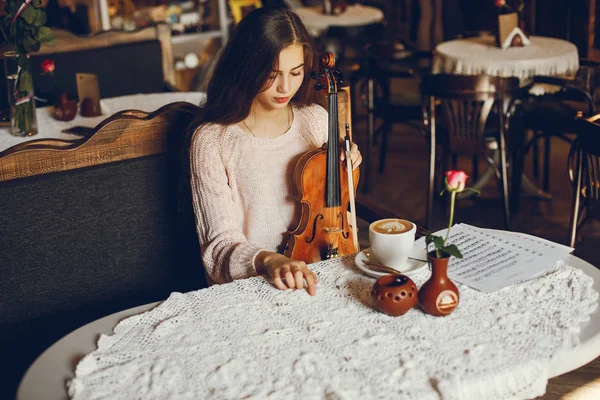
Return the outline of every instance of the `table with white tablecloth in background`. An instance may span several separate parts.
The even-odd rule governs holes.
[[[436,48],[432,69],[432,73],[446,73],[468,75],[487,75],[505,77],[517,77],[524,81],[536,75],[551,76],[574,76],[579,68],[579,60],[578,51],[575,45],[564,40],[552,38],[533,36],[529,37],[531,44],[523,47],[513,47],[506,49],[498,47],[494,36],[480,36],[471,38],[459,39],[440,43]]]
[[[152,112],[167,104],[182,101],[198,104],[205,98],[205,94],[200,92],[168,92],[164,93],[138,94],[105,99],[101,100],[103,115],[96,117],[83,117],[78,113],[74,120],[66,122],[57,120],[52,116],[53,107],[44,107],[36,109],[38,128],[38,134],[30,137],[17,137],[10,134],[8,128],[0,128],[0,152],[20,143],[41,139],[58,139],[69,140],[80,139],[82,136],[61,132],[66,129],[77,126],[92,128],[96,127],[99,123],[117,112],[125,110],[138,110],[146,112]]]
[[[600,273],[595,267],[573,256],[541,277],[488,294],[460,285],[460,306],[447,317],[432,317],[416,307],[401,317],[390,317],[373,310],[370,292],[374,281],[360,272],[354,265],[353,255],[312,264],[319,281],[316,297],[309,296],[304,290],[279,291],[260,276],[183,294],[175,292],[164,302],[130,310],[98,320],[66,336],[41,355],[27,372],[19,388],[17,400],[67,398],[67,385],[73,399],[96,398],[124,399],[137,398],[419,398],[478,399],[534,398],[544,393],[548,379],[582,366],[600,354],[600,313],[597,307]],[[419,287],[431,275],[426,267],[411,276]]]
[[[348,6],[344,12],[337,15],[324,15],[321,6],[304,7],[294,10],[298,15],[307,28],[310,34],[314,36],[319,36],[326,32],[329,27],[334,26],[342,26],[349,27],[366,25],[383,21],[384,17],[383,13],[379,8],[357,4]]]

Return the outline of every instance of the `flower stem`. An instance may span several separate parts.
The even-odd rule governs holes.
[[[446,242],[449,236],[450,230],[452,226],[454,217],[455,200],[456,196],[456,191],[451,191],[450,193],[451,197],[450,204],[450,214],[449,223],[447,231],[446,236],[443,243],[444,247],[446,244]]]

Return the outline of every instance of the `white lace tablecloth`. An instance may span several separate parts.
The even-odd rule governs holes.
[[[384,13],[378,8],[356,4],[348,6],[342,14],[336,15],[326,15],[322,13],[322,7],[318,6],[310,7],[304,7],[294,10],[302,20],[311,35],[318,36],[324,33],[331,26],[359,26],[379,22],[384,19]]]
[[[368,399],[375,398],[469,400],[533,398],[544,393],[548,377],[548,365],[551,357],[574,348],[579,342],[580,323],[587,320],[597,304],[598,293],[592,288],[593,280],[579,269],[561,265],[540,278],[487,295],[460,285],[461,299],[459,307],[447,317],[432,317],[415,307],[402,317],[390,317],[372,309],[370,293],[374,280],[358,273],[351,256],[312,265],[319,279],[317,295],[313,298],[304,291],[278,291],[260,276],[185,294],[175,293],[153,310],[124,320],[115,327],[113,336],[100,336],[97,350],[85,356],[76,368],[75,377],[69,384],[69,395],[74,399]],[[426,268],[413,278],[419,287],[430,275]]]
[[[440,43],[436,48],[432,69],[433,73],[447,73],[469,75],[478,75],[482,74],[505,77],[517,77],[524,82],[535,75],[554,76],[574,76],[579,68],[579,57],[577,48],[574,44],[560,39],[532,36],[530,38],[531,42],[529,46],[504,49],[497,47],[493,36],[484,36],[472,38],[461,39]],[[540,95],[544,93],[555,91],[550,85],[537,85],[532,94]]]
[[[38,134],[30,137],[17,137],[10,135],[8,128],[0,128],[0,152],[5,150],[10,147],[28,141],[40,139],[56,138],[69,140],[82,138],[81,136],[65,133],[61,130],[76,126],[94,127],[114,113],[129,109],[133,109],[148,112],[154,111],[167,104],[180,101],[186,101],[195,104],[199,104],[204,98],[206,94],[199,92],[169,92],[165,93],[139,94],[103,99],[102,103],[104,116],[88,118],[83,117],[78,113],[74,120],[66,122],[57,120],[51,115],[52,107],[45,107],[36,109],[36,113],[38,125]]]

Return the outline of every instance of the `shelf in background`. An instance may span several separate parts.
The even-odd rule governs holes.
[[[190,33],[180,34],[172,36],[172,44],[175,45],[182,44],[186,44],[198,40],[208,39],[222,37],[224,36],[222,31],[218,30],[210,30],[212,31],[207,31]]]

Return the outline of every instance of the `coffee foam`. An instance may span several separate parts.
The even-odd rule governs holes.
[[[385,220],[377,223],[373,225],[373,229],[378,232],[392,234],[401,233],[409,231],[412,227],[410,223],[404,221],[396,220]]]

